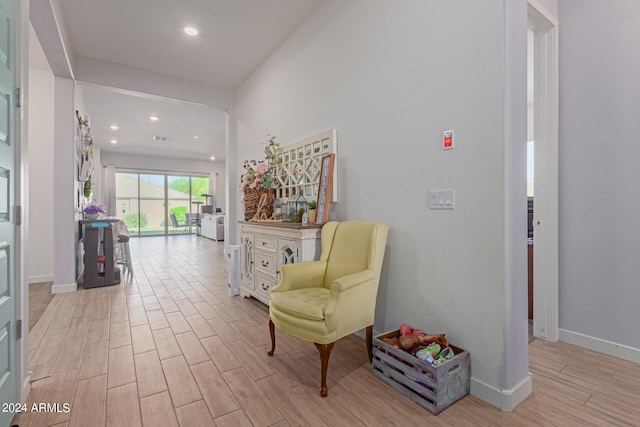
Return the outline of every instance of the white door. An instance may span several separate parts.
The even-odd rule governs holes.
[[[534,100],[533,113],[535,150],[534,173],[535,187],[533,228],[534,232],[533,317],[533,335],[550,341],[558,341],[558,156],[558,41],[557,32],[558,22],[535,0],[529,0],[528,9],[528,17],[529,27],[533,32],[534,68]]]
[[[17,323],[16,318],[17,308],[15,269],[14,264],[16,257],[15,246],[15,230],[14,219],[11,213],[14,202],[14,188],[16,180],[15,167],[16,140],[15,136],[16,74],[16,50],[17,0],[0,0],[0,402],[18,402]],[[8,426],[14,414],[4,411],[0,411],[0,426]]]

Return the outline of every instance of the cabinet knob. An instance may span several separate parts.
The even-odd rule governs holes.
[[[264,246],[268,245],[267,244],[267,242],[263,241],[262,244]]]
[[[262,260],[261,263],[263,267],[267,267],[269,264],[269,262],[264,262],[266,261]]]
[[[268,287],[267,285],[263,283],[262,285],[262,289],[266,291],[267,290],[269,289],[269,285]]]

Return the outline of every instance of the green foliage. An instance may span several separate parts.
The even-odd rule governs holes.
[[[140,228],[144,228],[148,225],[148,221],[147,217],[145,213],[140,214],[140,224],[138,222],[138,213],[133,213],[135,214],[131,214],[124,216],[123,220],[128,228],[133,231],[133,230],[137,230],[139,225],[140,225]]]
[[[194,201],[198,200],[203,201],[206,199],[200,195],[209,193],[209,178],[203,177],[191,177],[191,184],[192,198]],[[189,194],[189,177],[172,177],[171,181],[168,185],[168,187],[176,191],[183,192],[181,193]]]
[[[316,201],[311,201],[307,203],[307,207],[310,209],[316,209],[317,204]]]
[[[92,188],[92,184],[91,180],[87,180],[84,184],[84,190],[83,188],[84,194],[84,196],[88,198],[91,196]]]
[[[268,134],[268,143],[264,150],[265,160],[261,162],[251,161],[245,160],[243,165],[245,172],[242,176],[240,188],[243,190],[248,187],[252,189],[260,186],[263,188],[271,188],[277,181],[275,176],[277,167],[282,162],[276,156],[279,145],[275,140],[276,137]]]
[[[177,222],[180,224],[184,224],[185,223],[187,208],[186,206],[177,206],[170,209],[169,208],[169,213],[171,214],[175,214]]]

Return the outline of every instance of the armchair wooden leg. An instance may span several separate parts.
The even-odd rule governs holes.
[[[269,328],[271,340],[271,346],[272,344],[271,350],[267,351],[269,356],[273,356],[275,348],[275,327],[271,319],[269,321]]]
[[[326,384],[326,379],[329,359],[330,353],[334,345],[333,341],[332,343],[326,344],[322,344],[314,343],[320,354],[321,362],[321,384],[320,393],[321,397],[327,397],[328,391]]]
[[[371,364],[372,362],[372,343],[373,325],[371,325],[366,328],[366,342],[369,361]]]

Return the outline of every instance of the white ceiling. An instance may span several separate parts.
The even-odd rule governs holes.
[[[79,55],[230,89],[235,88],[325,0],[60,0],[72,56]],[[87,111],[80,113],[89,115],[95,142],[103,151],[193,159],[208,160],[213,154],[217,161],[224,161],[224,112],[211,108],[147,97],[138,94],[79,84]],[[182,29],[187,25],[196,27],[201,32],[194,38],[187,36]],[[152,137],[157,135],[169,137],[167,142],[153,142]],[[148,117],[154,113],[161,119],[152,124]],[[111,131],[108,126],[115,123],[119,126],[118,131]],[[118,140],[118,144],[109,144],[113,136]],[[32,15],[39,12],[32,9]]]
[[[90,121],[94,142],[103,151],[113,151],[130,154],[148,155],[199,160],[209,160],[212,155],[218,161],[225,161],[225,115],[222,111],[209,107],[151,97],[124,91],[116,91],[94,86],[79,84],[77,88],[81,91]],[[166,137],[167,141],[154,141],[153,136]],[[150,116],[158,117],[158,121],[150,121]],[[117,130],[110,129],[111,125],[119,126]],[[112,138],[116,140],[116,144],[111,143]]]
[[[72,49],[74,54],[108,61],[226,88],[235,88],[309,16],[325,0],[94,0],[61,0]],[[200,34],[194,38],[186,35],[183,31],[184,26],[192,26],[200,29]]]

